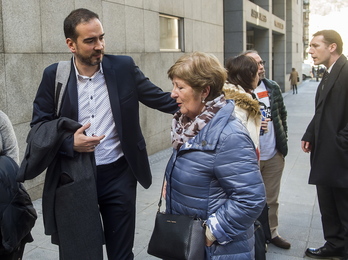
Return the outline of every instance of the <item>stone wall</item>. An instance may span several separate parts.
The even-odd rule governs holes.
[[[223,4],[221,0],[110,0],[106,1],[90,0],[1,0],[0,13],[0,107],[10,118],[14,126],[20,148],[20,155],[22,159],[26,146],[26,137],[30,128],[29,124],[32,114],[32,105],[44,68],[57,61],[70,59],[71,55],[66,45],[62,27],[64,18],[74,9],[82,7],[90,9],[99,14],[104,27],[106,44],[106,54],[123,54],[132,56],[137,64],[149,79],[166,91],[171,91],[171,83],[167,78],[166,73],[168,69],[183,53],[179,52],[161,52],[159,46],[159,14],[175,15],[184,19],[185,52],[200,51],[214,53],[223,63]],[[146,141],[149,154],[162,150],[170,146],[170,125],[171,115],[164,114],[141,105],[140,121]],[[33,199],[41,197],[44,174],[32,180],[26,181],[25,185]]]

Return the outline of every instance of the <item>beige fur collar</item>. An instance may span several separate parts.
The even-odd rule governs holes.
[[[224,87],[223,91],[225,95],[226,99],[232,99],[234,100],[236,105],[245,110],[249,111],[250,115],[251,116],[255,117],[256,116],[260,116],[260,106],[258,101],[253,99],[252,99],[251,95],[245,92],[242,92],[239,90],[234,86],[231,89],[230,87],[226,88]]]

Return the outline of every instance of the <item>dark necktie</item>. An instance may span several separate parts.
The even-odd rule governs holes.
[[[329,76],[329,73],[327,71],[327,69],[324,73],[321,83],[321,87],[323,91],[325,85],[326,85],[327,80]]]

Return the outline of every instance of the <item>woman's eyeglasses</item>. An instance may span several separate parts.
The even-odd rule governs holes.
[[[266,61],[261,61],[257,64],[264,66],[266,63]]]

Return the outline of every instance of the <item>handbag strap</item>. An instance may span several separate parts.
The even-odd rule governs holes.
[[[162,205],[162,197],[163,191],[165,180],[165,173],[164,176],[162,184],[162,187],[160,193],[160,197],[158,205],[158,213],[160,213],[160,208]],[[196,217],[196,219],[202,220],[201,219],[201,218]],[[205,221],[206,222],[205,220],[203,224],[205,225]]]
[[[158,212],[160,212],[160,208],[162,204],[162,197],[163,191],[165,180],[165,173],[164,176],[162,184],[162,187],[160,191],[160,197],[158,205]]]

